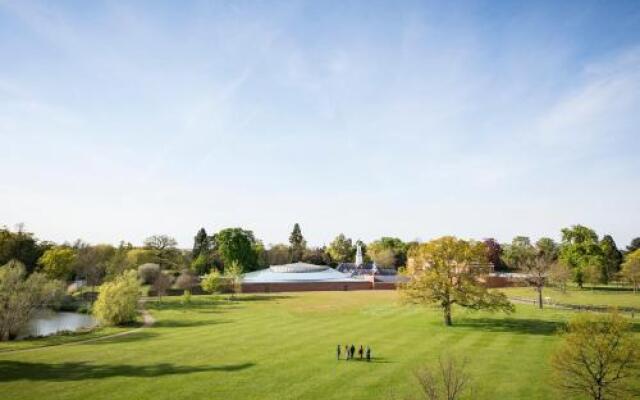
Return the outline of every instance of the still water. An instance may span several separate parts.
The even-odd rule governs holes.
[[[97,322],[91,315],[72,312],[39,311],[32,319],[17,338],[23,338],[37,336],[45,336],[54,334],[63,331],[75,331],[84,328],[90,328],[96,326]]]

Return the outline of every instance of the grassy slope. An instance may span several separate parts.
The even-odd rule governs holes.
[[[457,309],[453,328],[442,327],[440,312],[414,307],[398,306],[395,292],[320,292],[299,294],[245,295],[241,301],[231,302],[202,296],[194,297],[192,306],[183,308],[175,297],[163,306],[149,305],[157,321],[156,326],[128,336],[100,342],[54,347],[23,353],[0,353],[0,397],[5,400],[30,398],[63,399],[226,399],[385,399],[390,389],[402,394],[414,389],[410,371],[421,362],[433,363],[441,352],[448,351],[469,357],[471,370],[477,382],[479,399],[551,399],[557,397],[545,383],[549,380],[548,357],[558,339],[554,334],[558,326],[572,313],[554,310],[539,311],[529,305],[518,305],[517,313],[509,317],[482,313],[469,314]],[[372,345],[375,361],[370,363],[335,361],[335,345],[348,343]]]
[[[545,288],[543,291],[543,297],[550,297],[553,302],[570,304],[587,305],[597,305],[640,308],[640,293],[636,294],[629,290],[616,290],[616,288],[610,288],[607,290],[599,290],[581,289],[573,288],[564,293],[554,288]],[[511,288],[501,289],[509,296],[525,297],[532,299],[537,299],[537,293],[532,287],[519,287],[517,288]]]

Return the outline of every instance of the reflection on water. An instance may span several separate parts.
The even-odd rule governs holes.
[[[96,326],[97,322],[91,315],[71,312],[63,312],[39,311],[17,338],[23,338],[37,336],[45,336],[54,334],[63,331],[75,331],[81,328],[90,328]]]

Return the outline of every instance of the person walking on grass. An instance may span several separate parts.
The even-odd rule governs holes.
[[[347,345],[344,346],[345,360],[349,360],[349,346]]]
[[[350,358],[353,359],[355,354],[355,346],[352,344],[350,347]]]
[[[363,347],[361,344],[358,350],[358,354],[361,361],[363,359],[364,351]]]
[[[368,362],[371,361],[371,350],[369,346],[367,346],[366,351],[366,359]]]
[[[336,353],[337,355],[337,360],[340,360],[341,352],[341,345],[337,345]]]

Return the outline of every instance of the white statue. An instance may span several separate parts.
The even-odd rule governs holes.
[[[360,244],[357,244],[357,249],[355,261],[355,266],[358,267],[362,266],[363,262],[363,258],[361,246]]]

